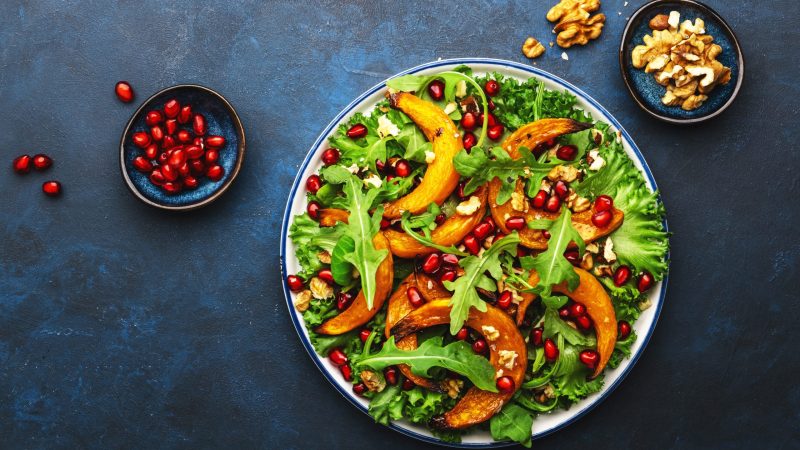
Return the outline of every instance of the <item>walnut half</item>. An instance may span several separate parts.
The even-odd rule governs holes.
[[[525,41],[522,46],[522,53],[528,58],[532,59],[536,58],[540,56],[545,52],[545,48],[539,41],[532,37],[528,37]]]
[[[560,2],[549,10],[546,17],[549,21],[556,23],[553,32],[557,34],[556,43],[563,48],[568,48],[574,45],[586,45],[590,40],[597,39],[601,34],[606,18],[603,13],[592,16],[590,13],[597,11],[600,7],[600,0],[560,0]]]

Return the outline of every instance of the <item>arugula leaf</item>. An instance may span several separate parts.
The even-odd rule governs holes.
[[[296,248],[296,255],[303,271],[297,274],[306,280],[324,266],[319,260],[318,253],[323,250],[331,252],[339,240],[345,233],[345,228],[343,224],[338,224],[333,227],[320,227],[319,223],[310,218],[306,212],[304,214],[295,216],[289,231],[289,235]]]
[[[563,336],[559,336],[558,340],[559,356],[553,368],[552,381],[554,385],[557,395],[562,395],[574,402],[578,401],[590,394],[599,391],[603,385],[603,377],[599,376],[590,380],[586,378],[591,374],[591,370],[581,363],[579,359],[579,354],[582,348],[565,343]]]
[[[367,366],[379,371],[389,366],[400,364],[407,364],[415,375],[430,376],[429,371],[435,367],[440,367],[457,373],[466,377],[476,386],[480,389],[492,392],[497,392],[494,369],[487,359],[473,352],[470,345],[463,341],[455,341],[442,347],[442,337],[435,337],[424,341],[417,349],[408,351],[398,349],[394,341],[394,337],[390,337],[378,353],[361,357],[356,364],[359,367]]]
[[[524,408],[514,403],[508,403],[496,414],[490,419],[490,429],[493,439],[500,441],[507,439],[518,443],[530,449],[531,445],[533,419],[533,415]]]
[[[545,312],[544,323],[543,336],[547,338],[559,335],[563,336],[565,340],[571,344],[592,347],[596,346],[596,339],[590,335],[585,335],[576,329],[571,327],[559,317],[558,313],[555,309],[547,308]]]
[[[430,206],[427,212],[417,216],[412,216],[406,211],[401,218],[401,228],[410,236],[425,246],[431,247],[446,253],[451,253],[460,256],[467,256],[468,254],[459,250],[454,246],[446,246],[440,245],[434,242],[431,237],[431,227],[435,227],[435,218],[441,212],[435,203]],[[422,229],[423,236],[413,229],[418,228]]]
[[[331,263],[330,267],[335,282],[342,286],[347,286],[353,281],[353,277],[352,273],[353,265],[345,259],[346,255],[355,251],[355,243],[353,239],[350,235],[343,235],[331,253]]]
[[[341,184],[345,183],[348,178],[352,175],[346,168],[340,165],[332,165],[330,166],[326,166],[320,169],[320,174],[323,179],[328,183],[333,184]]]
[[[415,124],[409,123],[404,126],[399,134],[396,138],[397,142],[406,150],[402,158],[421,163],[426,162],[426,151],[432,151],[432,144],[428,142],[423,134]]]
[[[503,272],[499,256],[503,251],[515,252],[519,241],[519,235],[515,232],[497,241],[480,257],[471,255],[460,260],[459,265],[465,269],[464,275],[452,282],[444,281],[445,288],[454,292],[449,302],[451,307],[450,318],[450,333],[455,336],[468,318],[470,308],[474,307],[481,312],[486,311],[486,303],[479,295],[476,288],[480,288],[492,292],[496,291],[496,282],[486,275],[487,270],[495,280],[501,279]]]

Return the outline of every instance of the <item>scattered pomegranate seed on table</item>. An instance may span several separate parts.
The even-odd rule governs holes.
[[[32,158],[28,155],[21,155],[13,160],[12,166],[14,171],[18,174],[26,174],[30,172],[32,165]]]
[[[134,97],[134,93],[133,89],[129,83],[125,81],[118,81],[115,86],[115,91],[117,98],[121,101],[125,103],[129,103],[133,101]]]
[[[43,183],[42,188],[43,192],[48,196],[53,197],[59,196],[61,193],[62,187],[60,182],[56,181],[47,181]]]
[[[36,170],[41,171],[45,170],[51,166],[53,162],[51,158],[44,154],[35,154],[32,159],[33,165]]]

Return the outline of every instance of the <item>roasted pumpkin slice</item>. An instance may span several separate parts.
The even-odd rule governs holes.
[[[480,199],[480,207],[471,215],[454,214],[448,218],[444,222],[431,232],[431,240],[438,245],[445,246],[455,245],[462,241],[481,220],[484,216],[488,189],[483,185],[472,194]],[[403,258],[410,258],[420,255],[430,254],[439,251],[434,248],[425,246],[411,236],[404,232],[391,229],[387,229],[383,232],[389,241],[391,250],[394,255]]]
[[[449,297],[450,293],[437,282],[423,273],[411,273],[399,286],[389,299],[386,318],[386,337],[390,336],[390,330],[396,323],[414,309],[408,298],[407,291],[409,287],[416,287],[424,299],[428,301]],[[440,385],[424,377],[413,374],[408,365],[399,365],[400,372],[417,385],[435,391],[441,391]],[[402,350],[412,350],[417,348],[417,334],[410,334],[396,342],[397,347]]]
[[[390,252],[378,267],[376,274],[376,288],[372,309],[368,309],[366,298],[363,292],[359,292],[358,296],[346,310],[322,323],[315,331],[320,334],[331,335],[340,335],[359,327],[370,321],[381,308],[392,288],[394,272],[392,256]],[[388,249],[389,245],[388,241],[381,233],[377,233],[373,239],[373,243],[378,250]]]
[[[491,305],[487,305],[487,312],[481,312],[471,308],[466,325],[484,336],[489,344],[490,362],[497,372],[502,370],[504,375],[512,377],[518,390],[523,381],[527,363],[527,349],[523,338],[515,324],[505,312]],[[431,420],[431,425],[440,429],[463,429],[488,420],[502,409],[503,405],[513,396],[514,392],[504,394],[485,391],[472,387],[456,405],[453,409]],[[392,328],[391,333],[398,339],[432,326],[450,323],[449,298],[432,301],[412,311],[402,319]]]
[[[319,210],[319,222],[321,226],[326,227],[330,227],[334,226],[338,222],[342,222],[347,223],[349,216],[349,212],[345,210],[333,208],[327,208]]]
[[[398,92],[390,95],[390,105],[406,114],[416,124],[431,143],[435,158],[427,167],[426,173],[418,186],[410,193],[385,205],[384,216],[389,219],[400,218],[404,210],[416,214],[425,211],[431,203],[441,204],[456,188],[460,177],[454,166],[453,159],[458,152],[463,148],[462,141],[456,126],[444,111],[436,105],[408,93]]]
[[[584,130],[590,128],[591,124],[578,122],[572,119],[560,118],[546,118],[526,124],[519,128],[504,140],[502,146],[508,153],[512,159],[516,159],[520,157],[518,150],[521,146],[532,150],[552,139],[558,138],[559,136]]]
[[[602,372],[613,352],[617,337],[617,321],[612,301],[600,282],[591,273],[579,268],[574,268],[575,272],[579,275],[580,283],[574,291],[570,291],[564,283],[553,287],[553,291],[564,294],[576,302],[581,303],[586,307],[587,314],[592,320],[594,325],[597,343],[597,350],[600,356],[598,364],[592,376],[595,377]],[[535,295],[528,293],[522,293],[523,300],[519,304],[516,319],[518,324],[521,323],[527,309],[535,298]],[[534,287],[540,280],[537,271],[532,271],[527,282]]]

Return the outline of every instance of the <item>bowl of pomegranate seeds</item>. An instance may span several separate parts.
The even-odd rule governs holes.
[[[240,119],[231,105],[223,96],[211,89],[197,85],[177,85],[160,91],[145,101],[136,111],[127,124],[120,141],[120,164],[123,178],[133,194],[147,205],[170,210],[191,210],[211,203],[226,191],[238,174],[242,164],[245,148],[245,135]]]

